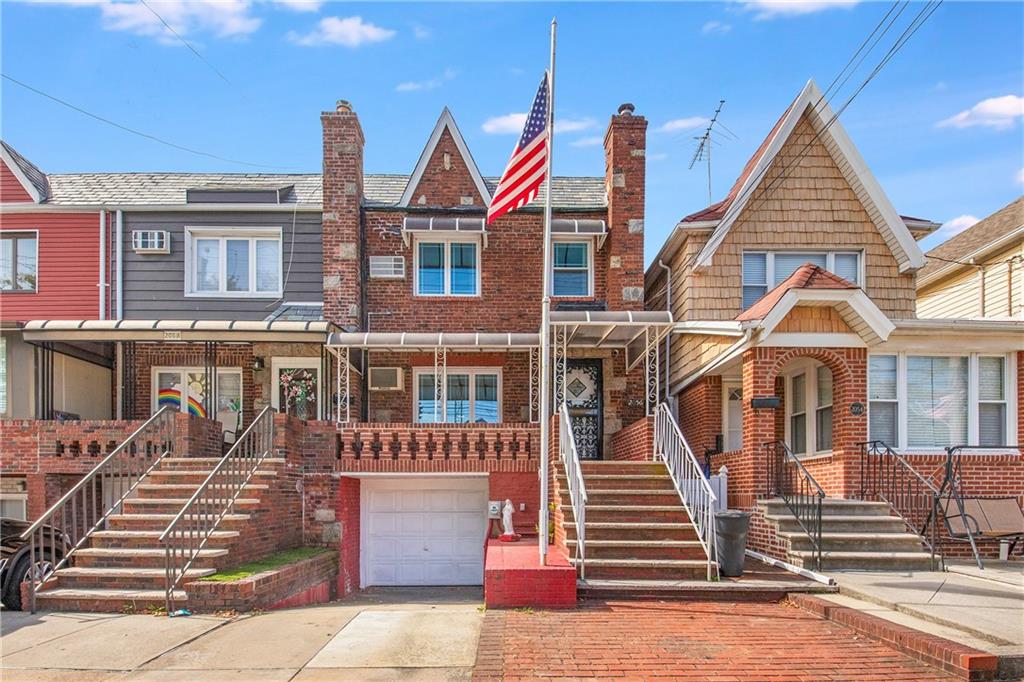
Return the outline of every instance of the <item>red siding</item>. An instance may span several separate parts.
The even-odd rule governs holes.
[[[1,231],[38,230],[38,289],[36,293],[0,293],[0,319],[7,321],[21,321],[33,319],[94,319],[98,318],[99,238],[99,213],[48,213],[8,214],[0,216]]]
[[[3,161],[0,161],[0,202],[33,202],[32,198],[25,189],[15,175]]]

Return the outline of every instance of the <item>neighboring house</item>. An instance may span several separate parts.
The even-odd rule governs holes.
[[[917,316],[923,318],[1024,319],[1024,196],[941,244],[926,254],[927,263],[917,274]]]
[[[916,241],[938,227],[934,222],[902,216],[896,211],[839,122],[811,81],[792,103],[747,164],[725,200],[682,218],[646,272],[648,309],[671,309],[675,320],[665,396],[677,401],[681,430],[698,456],[708,453],[714,468],[729,466],[729,505],[749,509],[776,488],[765,458],[781,449],[799,458],[827,495],[843,498],[861,496],[862,442],[879,440],[903,455],[928,456],[918,460],[927,476],[939,466],[945,446],[991,446],[974,460],[966,483],[974,492],[1019,495],[1024,486],[1024,466],[1017,446],[1024,423],[1020,406],[1024,352],[1024,323],[1011,321],[925,320],[914,315],[917,278],[927,262]]]

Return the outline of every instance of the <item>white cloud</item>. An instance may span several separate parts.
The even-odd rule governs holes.
[[[323,4],[322,0],[268,0],[273,4],[281,7],[287,9],[300,12],[317,12],[321,8]]]
[[[1016,181],[1020,184],[1024,185],[1024,168],[1021,168],[1016,175]]]
[[[805,15],[836,8],[847,9],[851,8],[858,4],[860,0],[747,0],[742,3],[745,10],[755,12],[754,18],[759,21],[777,17]]]
[[[316,28],[307,34],[299,34],[293,31],[287,35],[288,39],[299,45],[305,46],[338,45],[351,48],[356,48],[366,44],[386,41],[397,35],[395,30],[383,28],[371,23],[364,22],[361,16],[355,16],[343,18],[335,16],[321,18]]]
[[[669,154],[661,152],[663,153],[646,154],[646,159],[652,162],[656,162],[665,160],[669,158]]]
[[[936,244],[940,243],[960,233],[978,223],[979,219],[972,215],[965,214],[952,219],[942,224],[929,238]]]
[[[722,35],[731,31],[732,25],[715,20],[707,21],[702,27],[700,32],[704,35]]]
[[[437,77],[422,81],[409,81],[398,84],[395,88],[395,92],[410,92],[435,89],[456,77],[457,73],[454,69],[445,69],[443,74]]]
[[[215,2],[198,2],[187,0],[166,0],[150,5],[158,12],[160,17],[143,4],[136,2],[118,2],[114,0],[27,0],[38,4],[59,5],[80,8],[97,8],[100,12],[102,27],[110,31],[123,31],[144,36],[150,36],[167,43],[181,44],[162,22],[161,18],[180,35],[201,32],[211,33],[218,37],[239,37],[253,33],[261,27],[262,20],[252,14],[253,3],[249,0],[222,0]]]
[[[999,129],[1006,129],[1012,127],[1016,121],[1024,116],[1024,97],[1013,95],[985,99],[968,109],[937,123],[937,127],[945,127],[966,128],[976,126],[984,126]]]
[[[708,118],[699,116],[691,116],[668,121],[657,129],[658,132],[669,133],[677,132],[695,129],[706,125],[711,121]]]
[[[482,124],[482,130],[489,134],[521,134],[527,119],[527,113],[512,113],[489,118]],[[580,132],[591,129],[596,126],[596,121],[590,117],[580,119],[568,119],[556,120],[555,127],[555,133],[561,133]]]
[[[589,136],[587,137],[580,138],[569,143],[572,147],[585,147],[598,146],[603,144],[604,138],[600,136]]]

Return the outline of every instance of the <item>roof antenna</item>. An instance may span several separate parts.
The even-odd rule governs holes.
[[[706,160],[707,165],[708,201],[709,205],[713,202],[711,172],[711,155],[712,141],[711,136],[712,130],[716,123],[720,112],[726,100],[720,100],[718,105],[703,135],[693,138],[699,141],[698,147],[697,147],[689,165],[689,169],[693,169],[694,165],[699,161]]]

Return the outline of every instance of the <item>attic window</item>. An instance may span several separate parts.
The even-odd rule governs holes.
[[[294,189],[294,185],[278,186],[245,186],[212,185],[186,189],[186,203],[219,203],[242,204],[283,204],[288,196]]]

